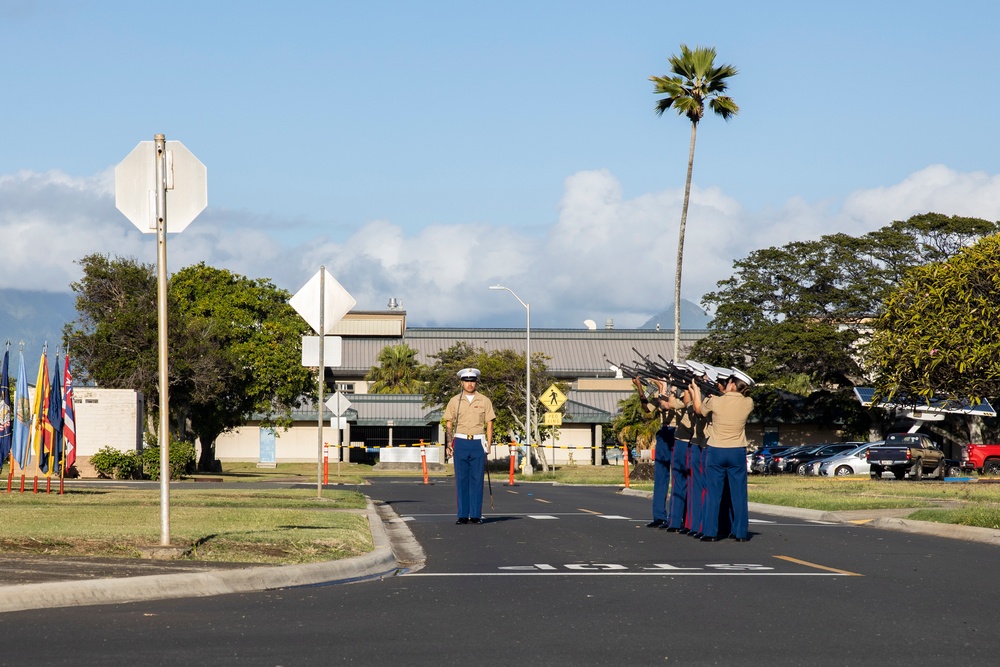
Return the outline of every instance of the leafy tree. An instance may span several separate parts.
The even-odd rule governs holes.
[[[641,450],[649,449],[655,441],[656,434],[661,426],[658,412],[643,409],[638,395],[634,391],[625,399],[619,402],[620,411],[612,421],[611,430],[618,443],[630,450],[634,448]]]
[[[306,325],[286,302],[290,295],[265,280],[254,280],[201,264],[181,270],[171,278],[169,289],[169,380],[173,431],[184,437],[188,424],[202,444],[201,468],[210,469],[214,464],[214,443],[219,434],[242,424],[255,413],[267,415],[265,423],[287,423],[288,412],[303,394],[311,395],[312,384],[309,371],[301,366],[297,349]],[[85,276],[71,287],[77,294],[78,321],[68,326],[63,336],[75,356],[79,377],[103,387],[134,389],[143,392],[148,410],[147,434],[149,442],[155,441],[158,405],[158,346],[155,267],[129,259],[93,254],[80,260]]]
[[[801,241],[755,251],[735,263],[733,276],[718,283],[718,290],[703,297],[703,304],[716,312],[707,338],[698,342],[692,354],[712,363],[745,367],[755,379],[786,387],[795,375],[808,374],[814,387],[831,389],[857,384],[866,376],[855,351],[865,324],[880,314],[884,302],[912,267],[932,262],[983,235],[998,230],[995,222],[930,213],[894,223],[858,238],[843,234],[826,235],[815,241]]]
[[[659,116],[672,108],[680,115],[686,116],[691,123],[691,133],[684,194],[679,232],[674,298],[674,354],[680,359],[680,314],[683,253],[698,122],[704,117],[706,102],[713,112],[726,120],[738,113],[739,108],[732,98],[723,94],[728,89],[728,80],[737,74],[737,69],[730,65],[715,65],[716,49],[708,47],[697,47],[693,50],[682,43],[680,55],[672,55],[669,59],[671,75],[649,77],[654,84],[654,94],[667,96],[658,101],[654,109]]]
[[[876,372],[875,388],[880,397],[891,398],[902,394],[912,398],[965,399],[977,400],[1000,396],[1000,281],[1000,233],[984,239],[944,261],[913,268],[905,280],[888,298],[865,352],[865,360]]]
[[[79,381],[90,382],[109,388],[130,388],[142,392],[149,407],[158,405],[157,289],[155,266],[140,263],[134,258],[118,258],[92,253],[78,261],[83,270],[83,277],[69,286],[76,294],[77,322],[67,325],[64,335],[64,342],[72,352]]]
[[[456,373],[466,367],[480,368],[482,374],[479,390],[490,398],[497,413],[497,419],[494,423],[494,433],[498,436],[503,434],[513,440],[522,440],[526,431],[524,422],[525,410],[525,356],[508,349],[489,352],[476,348],[465,342],[460,342],[434,356],[436,362],[426,370],[425,405],[445,405],[459,390]],[[532,397],[536,397],[554,381],[547,371],[544,355],[533,353],[531,367]],[[554,428],[540,426],[538,401],[533,399],[530,404],[532,427],[532,443],[540,443]],[[546,470],[547,464],[543,450],[535,450]],[[567,391],[569,386],[564,383],[556,383],[562,391]]]
[[[313,383],[310,371],[302,366],[298,353],[301,337],[307,333],[307,325],[288,303],[289,293],[276,287],[267,279],[253,279],[200,263],[181,270],[171,278],[170,291],[176,299],[178,311],[191,331],[198,332],[197,340],[205,341],[197,351],[205,356],[204,363],[190,366],[190,391],[185,405],[192,429],[201,442],[200,468],[211,469],[214,465],[215,440],[222,433],[242,425],[255,414],[265,415],[264,424],[290,423],[290,410],[298,406],[302,396],[311,395]],[[203,370],[212,370],[214,384],[197,382]]]
[[[422,394],[424,389],[424,383],[420,378],[423,371],[422,366],[415,361],[418,351],[403,343],[397,345],[387,346],[382,349],[377,360],[378,365],[371,367],[364,379],[370,383],[368,389],[369,393],[376,394]]]
[[[716,312],[707,337],[696,343],[691,356],[717,365],[742,367],[768,387],[755,389],[756,413],[763,420],[769,409],[777,415],[771,422],[789,418],[819,419],[829,415],[843,421],[850,434],[862,434],[865,430],[865,413],[857,410],[858,404],[850,388],[871,381],[869,368],[861,364],[860,350],[871,322],[881,314],[887,300],[914,267],[942,260],[977,239],[997,231],[997,222],[927,212],[857,237],[839,233],[754,251],[734,264],[733,276],[718,283],[716,291],[703,297],[703,305]],[[880,415],[869,412],[868,419],[881,419]]]

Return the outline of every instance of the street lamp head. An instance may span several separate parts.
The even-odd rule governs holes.
[[[504,290],[508,289],[504,287],[498,284],[496,285],[489,286],[490,291],[491,290]]]

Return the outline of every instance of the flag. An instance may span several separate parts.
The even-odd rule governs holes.
[[[11,452],[13,436],[13,405],[10,393],[9,362],[9,347],[5,352],[2,364],[2,372],[0,372],[0,469],[8,459]]]
[[[63,399],[63,433],[65,453],[65,470],[75,465],[76,454],[75,421],[75,411],[72,378],[68,353],[65,358],[64,388]]]
[[[49,393],[49,385],[47,356],[44,350],[40,359],[34,399],[32,403],[33,423],[31,438],[31,446],[32,452],[35,457],[39,472],[50,475],[49,458],[44,437],[48,420],[47,412]]]
[[[62,460],[62,442],[63,438],[62,429],[63,424],[62,413],[62,400],[61,381],[59,375],[59,356],[57,352],[54,365],[53,378],[50,384],[47,419],[44,436],[48,460],[47,470],[49,475],[59,473]]]
[[[25,364],[22,349],[20,353],[18,377],[15,392],[15,405],[12,450],[13,456],[23,473],[30,460],[30,450],[28,445],[31,429],[32,416],[31,411],[31,402],[29,396],[29,387],[25,373]]]

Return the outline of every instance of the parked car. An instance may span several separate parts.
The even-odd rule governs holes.
[[[814,452],[825,446],[825,444],[813,444],[809,445],[803,445],[787,451],[773,458],[770,471],[776,474],[780,473],[793,472],[798,464],[801,457],[805,456]]]
[[[939,444],[926,434],[909,432],[888,434],[883,444],[869,448],[867,456],[871,465],[870,472],[872,479],[881,479],[883,471],[891,471],[895,478],[900,480],[907,477],[918,482],[926,476],[942,479],[946,476],[944,455]]]
[[[884,440],[870,443],[865,443],[853,449],[845,451],[820,461],[818,473],[821,476],[834,476],[865,475],[870,474],[870,466],[865,456],[870,446],[883,444]]]
[[[871,445],[881,445],[883,441],[867,442],[854,448],[826,458],[819,462],[819,476],[824,477],[844,477],[848,475],[869,475],[868,459],[864,457]]]
[[[771,459],[776,455],[786,451],[792,448],[792,446],[784,445],[771,445],[757,450],[753,455],[751,467],[751,472],[761,474],[770,474]]]
[[[800,476],[804,476],[809,474],[809,470],[815,461],[821,460],[856,448],[863,443],[853,442],[837,443],[826,445],[810,453],[797,456],[794,464],[790,463],[787,467],[789,472],[793,471]]]

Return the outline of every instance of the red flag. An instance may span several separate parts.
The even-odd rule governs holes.
[[[75,422],[75,413],[72,378],[68,353],[65,358],[64,388],[63,399],[63,433],[65,452],[65,459],[64,470],[74,465],[76,457]]]

